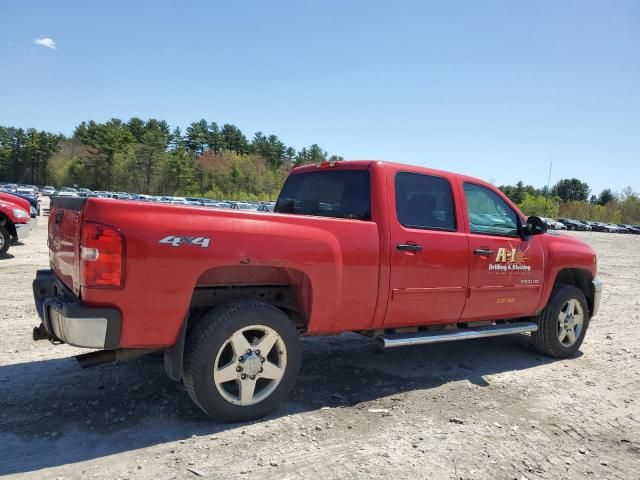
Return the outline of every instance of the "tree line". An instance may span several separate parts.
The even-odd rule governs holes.
[[[295,165],[342,158],[335,155],[331,156],[316,143],[298,150],[287,145],[275,135],[268,135],[258,132],[249,140],[237,126],[201,120],[191,123],[183,133],[179,127],[171,128],[165,120],[133,118],[126,122],[115,118],[103,123],[93,121],[83,122],[76,127],[71,137],[11,127],[0,127],[0,180],[13,182],[42,185],[77,185],[97,190],[136,192],[160,195],[204,195],[215,198],[274,199],[289,171]]]
[[[536,188],[521,181],[513,185],[502,185],[498,187],[527,215],[535,215],[554,218],[570,218],[582,220],[600,221],[610,223],[640,224],[640,195],[629,186],[617,194],[607,187],[598,194],[592,194],[589,185],[576,178],[560,180],[550,188]]]

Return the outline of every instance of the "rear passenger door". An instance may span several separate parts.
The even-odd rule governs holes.
[[[523,241],[518,231],[518,215],[500,195],[486,186],[465,181],[463,188],[467,209],[469,232],[469,296],[462,316],[463,320],[503,319],[529,315],[535,310],[541,293],[544,270],[544,253],[540,236],[531,236]]]
[[[458,320],[465,304],[468,278],[468,237],[460,226],[453,194],[453,188],[448,178],[432,175],[404,172],[398,172],[388,179],[388,189],[395,192],[389,211],[390,219],[391,249],[390,296],[384,326],[389,327],[412,326],[439,323],[452,323]]]

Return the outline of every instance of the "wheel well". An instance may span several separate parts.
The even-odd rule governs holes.
[[[303,330],[306,326],[306,317],[297,301],[295,289],[287,285],[270,286],[266,285],[254,285],[251,286],[198,287],[194,290],[190,306],[191,315],[190,322],[200,317],[206,312],[217,306],[239,300],[255,300],[272,305],[282,310],[295,321],[298,328]]]
[[[2,213],[0,213],[0,226],[1,226],[5,227],[11,236],[13,237],[17,236],[17,231],[16,233],[15,225]]]
[[[594,298],[594,287],[592,282],[593,278],[591,272],[585,269],[573,268],[567,268],[559,271],[556,277],[554,284],[565,284],[572,285],[580,289],[585,294],[590,312],[593,312]]]
[[[246,259],[246,264],[217,267],[204,272],[198,280],[191,299],[189,323],[194,323],[207,311],[216,306],[238,300],[250,299],[270,304],[284,311],[295,323],[298,330],[305,331],[307,327],[312,296],[311,282],[304,272],[294,269],[279,267],[250,264],[250,259]]]

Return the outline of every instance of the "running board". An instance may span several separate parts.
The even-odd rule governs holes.
[[[446,342],[451,341],[465,340],[515,334],[519,334],[529,332],[534,332],[538,330],[537,324],[532,322],[521,322],[513,324],[493,325],[483,327],[469,328],[423,332],[382,336],[376,337],[376,340],[385,348]]]

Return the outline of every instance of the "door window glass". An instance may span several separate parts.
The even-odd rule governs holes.
[[[518,232],[517,215],[500,196],[488,188],[478,185],[470,183],[464,183],[464,190],[469,217],[470,229],[472,233],[507,236],[518,236]]]

